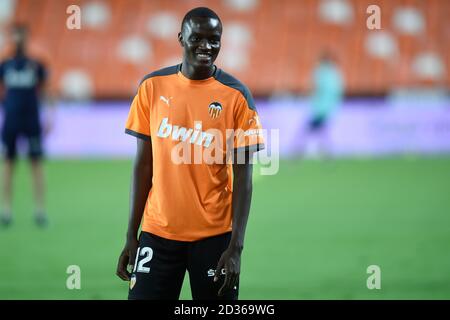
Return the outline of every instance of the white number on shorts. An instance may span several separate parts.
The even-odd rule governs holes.
[[[149,273],[150,271],[150,267],[144,267],[144,263],[145,264],[151,260],[153,256],[153,250],[149,247],[145,247],[141,248],[138,248],[138,250],[136,256],[136,261],[135,266],[133,271],[136,271],[136,266],[137,268],[137,272],[145,273]],[[139,257],[143,257],[145,258],[139,261]]]

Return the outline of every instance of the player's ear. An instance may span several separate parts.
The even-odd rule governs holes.
[[[183,40],[182,32],[179,32],[178,35],[178,41],[182,47],[184,47]]]

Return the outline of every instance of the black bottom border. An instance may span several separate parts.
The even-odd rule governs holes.
[[[0,304],[0,308],[4,313],[8,309],[15,314],[30,311],[35,315],[42,312],[44,316],[49,314],[49,310],[62,309],[68,311],[67,316],[73,319],[78,316],[84,318],[88,315],[96,314],[103,315],[110,312],[116,316],[144,316],[150,319],[245,319],[311,319],[320,318],[325,316],[334,318],[339,316],[350,317],[354,316],[359,319],[376,318],[382,319],[395,315],[408,316],[406,315],[417,316],[422,312],[430,316],[442,313],[447,314],[450,307],[450,300],[242,300],[229,302],[211,301],[129,301],[115,300],[103,301],[81,300],[72,301],[64,300],[2,300]]]

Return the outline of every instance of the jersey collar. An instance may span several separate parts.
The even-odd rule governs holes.
[[[181,69],[182,64],[179,64],[177,67],[177,75],[180,80],[185,83],[192,85],[203,85],[213,83],[215,80],[216,74],[218,73],[219,69],[216,65],[214,66],[215,68],[214,72],[212,76],[208,78],[200,80],[193,80],[186,77],[182,74]]]

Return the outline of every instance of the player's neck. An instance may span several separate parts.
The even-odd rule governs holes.
[[[187,78],[193,80],[203,80],[209,78],[214,75],[215,69],[216,68],[214,65],[210,67],[200,68],[196,68],[189,64],[184,61],[183,62],[181,68],[181,73]]]
[[[25,46],[23,45],[18,45],[16,48],[15,53],[14,51],[15,55],[15,56],[20,57],[26,56],[25,55]]]

